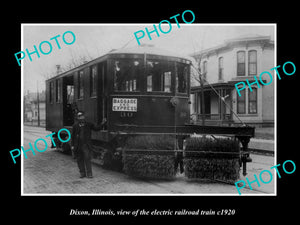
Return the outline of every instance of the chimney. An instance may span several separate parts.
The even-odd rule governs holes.
[[[57,76],[60,72],[61,74],[61,65],[56,65],[56,70],[57,68],[56,72]]]

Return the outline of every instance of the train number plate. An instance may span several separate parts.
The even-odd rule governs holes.
[[[112,103],[112,111],[122,111],[133,112],[137,112],[137,99],[135,98],[113,98]]]

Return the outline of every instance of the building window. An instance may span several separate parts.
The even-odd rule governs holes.
[[[238,51],[237,54],[237,76],[245,76],[245,51]]]
[[[78,80],[78,99],[84,98],[83,97],[83,71],[79,71]]]
[[[59,103],[60,103],[61,99],[61,87],[60,83],[61,83],[59,79],[57,79],[56,82],[56,102]]]
[[[53,103],[54,90],[54,86],[53,82],[50,82],[50,89],[49,102],[52,103]]]
[[[202,73],[205,80],[207,76],[207,61],[204,61],[203,64],[203,72]]]
[[[223,80],[224,79],[223,74],[224,76],[223,71],[224,71],[223,62],[223,57],[219,57],[218,65],[219,69],[218,72],[218,76],[219,80]]]
[[[245,114],[246,112],[246,100],[245,89],[241,91],[240,92],[241,96],[237,95],[237,113],[240,114]]]
[[[91,97],[96,96],[96,81],[97,71],[97,67],[96,65],[91,68],[90,79],[90,95]]]
[[[256,50],[252,50],[248,52],[248,73],[249,77],[251,75],[256,75],[257,71],[257,52]]]
[[[257,112],[257,88],[252,88],[252,93],[249,89],[248,96],[248,113],[251,114],[256,114]]]

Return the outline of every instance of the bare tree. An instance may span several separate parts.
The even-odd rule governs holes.
[[[201,38],[200,50],[198,56],[196,54],[194,40],[192,36],[192,42],[194,50],[194,56],[196,61],[196,65],[193,65],[193,67],[195,71],[195,73],[192,72],[192,79],[193,79],[200,84],[201,92],[201,104],[200,111],[202,118],[202,124],[204,127],[205,123],[205,113],[204,94],[204,85],[205,81],[204,77],[204,73],[202,73],[201,65],[203,56],[204,55],[200,53],[203,49],[203,45],[205,37],[206,32],[203,32],[203,34]]]
[[[72,49],[71,48],[69,52],[71,56],[71,58],[68,62],[63,65],[56,65],[56,67],[53,67],[53,69],[45,71],[46,70],[42,67],[40,67],[40,71],[42,71],[41,75],[45,78],[45,80],[49,79],[57,75],[59,74],[57,73],[62,73],[68,71],[81,65],[89,61],[93,60],[93,58],[89,52],[87,51],[89,50],[85,50],[85,54],[81,54],[79,55],[74,53]],[[59,66],[59,70],[58,72],[57,66]]]

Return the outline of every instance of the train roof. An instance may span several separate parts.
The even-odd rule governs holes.
[[[140,46],[129,48],[123,48],[115,50],[113,50],[107,54],[137,54],[156,55],[161,56],[174,57],[184,59],[190,61],[192,61],[192,58],[188,56],[185,56],[185,55],[163,49],[155,47],[152,45],[140,45]]]
[[[135,54],[145,55],[160,56],[176,58],[188,61],[190,63],[191,63],[193,59],[191,57],[180,54],[166,50],[155,47],[152,45],[141,45],[139,46],[130,48],[126,48],[114,49],[107,53],[83,64],[73,68],[70,70],[61,73],[46,80],[46,81],[67,75],[83,68],[105,60],[110,56],[124,55],[125,54],[131,55]]]

